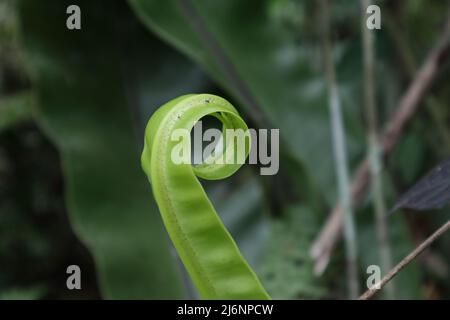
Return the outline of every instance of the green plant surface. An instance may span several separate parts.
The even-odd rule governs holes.
[[[94,256],[102,297],[109,299],[159,299],[184,298],[185,294],[178,268],[172,254],[155,204],[148,194],[148,185],[140,168],[138,145],[127,96],[124,89],[126,82],[121,57],[124,40],[150,44],[153,38],[140,28],[128,6],[120,1],[108,2],[107,9],[101,1],[76,1],[82,9],[82,30],[72,31],[66,28],[66,8],[73,2],[57,0],[43,2],[30,0],[19,1],[19,9],[22,38],[37,98],[36,120],[58,148],[61,156],[65,179],[66,202],[73,229]],[[154,62],[159,65],[161,61]]]
[[[223,179],[233,174],[242,165],[237,163],[230,164],[223,159],[234,156],[238,146],[234,140],[224,142],[223,151],[210,156],[201,165],[193,166],[188,163],[175,163],[171,157],[179,142],[171,136],[179,129],[190,131],[201,118],[210,115],[222,121],[223,129],[247,130],[247,126],[230,103],[216,95],[200,94],[198,95],[185,95],[170,101],[158,109],[150,119],[146,129],[144,149],[142,155],[142,166],[148,177],[165,226],[190,276],[203,299],[269,299],[268,295],[255,274],[241,254],[230,234],[224,226],[196,176],[210,180]],[[246,143],[246,153],[248,155],[250,144]],[[190,151],[190,139],[188,139],[188,147]]]

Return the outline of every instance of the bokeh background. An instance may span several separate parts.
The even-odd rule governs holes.
[[[319,1],[271,0],[128,0],[71,0],[0,0],[0,299],[96,298],[154,299],[198,297],[168,239],[139,161],[145,125],[156,108],[171,99],[186,93],[214,93],[232,101],[251,128],[280,128],[280,172],[275,176],[260,176],[258,167],[246,165],[228,180],[202,183],[223,220],[271,296],[278,299],[343,299],[348,298],[345,247],[341,240],[332,248],[327,267],[319,274],[311,249],[338,200],[332,136],[322,41],[323,13]],[[421,66],[440,41],[449,15],[449,0],[388,0],[374,2],[381,7],[382,29],[375,32],[375,78],[378,125],[381,130],[392,117]],[[434,78],[392,150],[386,156],[381,174],[385,207],[391,207],[399,195],[450,153],[450,97],[449,68],[443,55]],[[343,116],[350,176],[368,153],[367,122],[364,94],[364,68],[361,21],[364,17],[360,1],[340,0],[328,3],[331,51]],[[450,299],[450,235],[439,239],[429,250],[395,277],[389,297],[384,291],[376,298],[419,299]],[[398,211],[388,219],[389,247],[396,263],[449,218],[449,208],[426,212]],[[355,211],[358,279],[361,293],[365,288],[367,265],[381,265],[372,192],[368,187]],[[82,269],[82,290],[68,290],[66,268],[73,263]],[[76,3],[81,9],[81,30],[66,29],[66,7]]]

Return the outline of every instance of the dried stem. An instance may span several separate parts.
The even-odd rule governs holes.
[[[409,79],[413,79],[417,71],[417,66],[407,35],[398,23],[398,17],[394,17],[388,12],[386,12],[384,22],[385,20],[386,29],[393,41],[397,53],[404,68],[406,74]],[[443,108],[434,96],[431,93],[424,101],[427,110],[435,124],[443,142],[447,147],[450,147],[450,132],[446,125],[445,117],[441,114]]]
[[[405,267],[412,261],[428,247],[437,239],[450,229],[450,220],[442,226],[435,232],[417,247],[409,254],[394,267],[380,282],[376,283],[373,287],[369,289],[363,294],[359,298],[359,300],[365,300],[369,299],[373,296],[379,291],[394,277]]]

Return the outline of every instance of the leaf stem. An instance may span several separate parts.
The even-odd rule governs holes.
[[[364,74],[365,103],[366,107],[366,115],[368,128],[367,133],[369,147],[368,156],[370,168],[371,180],[371,187],[373,195],[373,201],[375,212],[376,230],[382,270],[388,270],[392,268],[392,261],[390,244],[389,239],[389,228],[386,219],[386,206],[383,192],[382,169],[382,162],[381,151],[378,128],[375,85],[375,43],[374,31],[367,28],[366,23],[366,9],[370,4],[370,0],[361,0],[361,28],[363,40]],[[391,285],[387,287],[386,293],[389,299],[394,299],[394,287]]]
[[[373,296],[379,291],[394,277],[405,267],[427,248],[437,239],[450,229],[450,220],[449,220],[429,237],[417,247],[395,266],[389,273],[384,276],[382,280],[369,289],[363,294],[357,300],[365,300],[369,299]]]
[[[333,62],[331,45],[330,40],[330,28],[329,5],[328,0],[321,0],[322,17],[321,21],[323,27],[322,31],[323,50],[326,78],[329,95],[329,106],[333,143],[333,147],[338,183],[339,201],[344,213],[344,233],[346,249],[348,289],[350,298],[355,299],[358,295],[359,288],[357,266],[357,246],[355,224],[352,212],[351,198],[349,186],[349,174],[345,136],[341,107],[335,71]]]

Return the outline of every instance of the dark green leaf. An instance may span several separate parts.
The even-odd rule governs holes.
[[[66,7],[74,2],[57,0],[41,2],[30,0],[20,1],[20,17],[23,39],[33,73],[39,103],[38,118],[39,122],[58,147],[61,153],[66,181],[66,198],[73,228],[92,253],[95,259],[102,293],[105,298],[183,298],[183,290],[175,262],[169,251],[168,241],[162,227],[161,219],[152,199],[148,184],[140,168],[139,157],[140,152],[132,124],[133,119],[125,89],[127,82],[121,62],[121,54],[126,51],[124,40],[145,44],[151,42],[152,38],[138,26],[128,7],[121,2],[76,1],[82,12],[82,30],[66,29]],[[157,68],[161,62],[152,60],[150,54],[146,60]],[[152,49],[147,46],[143,50],[148,53]]]

